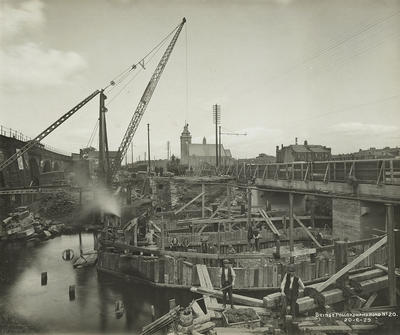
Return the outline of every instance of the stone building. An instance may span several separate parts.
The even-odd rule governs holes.
[[[331,159],[331,149],[325,146],[319,145],[309,145],[306,139],[303,145],[298,145],[296,139],[296,144],[283,147],[282,143],[280,150],[278,145],[276,148],[276,163],[283,163],[299,161],[309,162],[312,161],[327,161]]]
[[[216,144],[207,144],[205,136],[202,143],[192,143],[192,138],[191,134],[188,129],[189,124],[186,124],[181,134],[180,140],[181,150],[181,164],[186,165],[190,168],[196,169],[202,167],[206,165],[210,165],[215,166],[216,162]],[[234,163],[230,149],[225,149],[222,144],[220,146],[221,157],[220,162],[221,166],[229,165]]]

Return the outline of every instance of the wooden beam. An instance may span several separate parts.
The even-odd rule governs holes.
[[[341,277],[358,264],[386,243],[387,241],[387,235],[380,240],[368,249],[339,271],[332,276],[326,281],[319,285],[316,289],[319,292],[321,292],[329,286],[334,283]]]
[[[175,215],[179,213],[184,209],[195,201],[199,198],[203,196],[203,192],[201,193],[194,198],[183,206],[174,212]]]
[[[281,235],[279,231],[274,225],[268,216],[264,209],[259,208],[258,210],[261,215],[264,219],[264,220],[267,224],[269,228],[270,228],[272,232],[278,236],[280,236]]]
[[[248,306],[263,307],[263,300],[245,296],[236,294],[232,294],[232,301],[236,303],[246,305]],[[195,293],[217,297],[217,298],[222,299],[223,295],[222,291],[218,290],[199,287],[192,287],[190,290]]]
[[[388,273],[388,267],[385,266],[380,264],[375,264],[374,267],[378,269],[382,270],[387,273]],[[398,277],[400,277],[400,271],[397,271],[396,269],[395,274]]]
[[[371,307],[376,298],[377,298],[378,294],[379,293],[375,292],[371,295],[370,296],[366,302],[362,307],[362,309],[367,309]]]
[[[210,219],[214,218],[218,213],[225,203],[227,201],[227,197],[225,197],[216,210],[210,217]]]
[[[191,259],[207,259],[222,260],[227,258],[226,254],[217,255],[219,254],[200,253],[196,252],[189,252],[171,251],[167,250],[163,251],[159,249],[152,249],[144,247],[137,247],[130,245],[122,243],[114,242],[116,243],[107,242],[103,242],[104,246],[112,247],[116,248],[120,250],[128,250],[132,252],[142,253],[156,255],[156,256],[167,255],[175,257],[179,257]],[[250,253],[248,254],[229,254],[229,259],[261,259],[270,255],[262,253]]]
[[[388,280],[386,276],[376,278],[360,282],[359,289],[361,289],[363,293],[371,293],[387,287]],[[345,295],[341,289],[336,288],[322,292],[321,293],[325,301],[325,303],[329,305],[341,302],[345,300]],[[313,298],[306,296],[297,300],[297,304],[299,308],[300,313],[304,312],[318,308],[318,306],[315,302]],[[355,293],[356,289],[350,288],[350,293]]]
[[[316,245],[318,247],[322,247],[322,245],[317,241],[313,235],[308,229],[301,221],[297,216],[293,214],[293,216],[296,221],[303,229],[306,233]]]

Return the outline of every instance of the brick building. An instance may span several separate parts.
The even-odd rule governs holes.
[[[296,144],[292,145],[285,146],[281,145],[281,149],[279,146],[276,146],[276,163],[283,163],[299,161],[309,162],[310,161],[327,161],[331,159],[331,149],[325,146],[319,145],[309,145],[306,139],[302,145],[297,144],[297,139]]]

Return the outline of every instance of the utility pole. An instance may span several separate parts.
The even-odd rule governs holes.
[[[151,162],[150,145],[150,131],[149,124],[147,124],[147,128],[148,142],[148,172],[150,176],[151,170]]]
[[[219,157],[218,138],[218,126],[220,123],[221,114],[220,105],[216,104],[214,105],[213,106],[213,117],[215,125],[215,129],[216,145],[216,167],[218,167],[219,163]]]
[[[222,162],[222,149],[221,134],[221,126],[219,126],[219,154],[218,152],[219,160],[219,166],[221,166]]]
[[[167,160],[171,159],[170,158],[170,141],[167,141]]]

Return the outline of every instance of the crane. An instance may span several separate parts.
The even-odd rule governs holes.
[[[47,136],[51,133],[67,120],[73,115],[81,108],[100,93],[100,90],[96,90],[87,97],[58,119],[54,122],[47,128],[38,135],[32,140],[28,142],[17,152],[11,156],[6,160],[0,164],[0,171],[4,170],[7,167],[14,162],[20,157],[21,157],[28,151],[34,147]]]
[[[160,78],[163,71],[167,63],[184,24],[185,24],[186,20],[187,19],[183,18],[180,24],[177,26],[176,31],[171,41],[163,55],[154,72],[139,102],[133,115],[123,138],[120,145],[116,156],[113,162],[111,170],[111,179],[115,174],[120,167],[123,159],[126,154],[130,144],[136,131],[138,127],[142,117],[149,103],[151,98]]]

